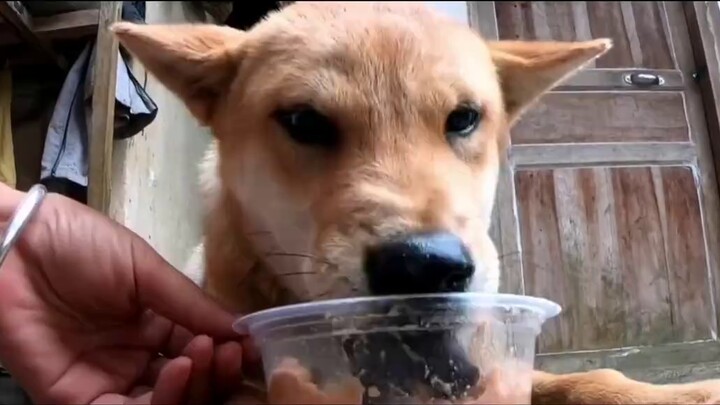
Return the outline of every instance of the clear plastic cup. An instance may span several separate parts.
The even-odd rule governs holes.
[[[268,391],[268,402],[272,404],[335,404],[436,403],[467,404],[530,403],[532,370],[535,354],[535,342],[544,322],[560,313],[560,305],[541,298],[503,294],[452,293],[424,295],[356,298],[315,302],[275,308],[248,315],[236,321],[234,327],[237,332],[250,335],[261,352]]]

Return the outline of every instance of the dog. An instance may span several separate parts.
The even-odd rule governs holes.
[[[488,234],[499,169],[509,141],[509,129],[538,98],[611,48],[608,39],[574,42],[486,41],[473,31],[416,3],[376,2],[298,2],[270,15],[247,32],[215,25],[137,25],[119,22],[112,29],[122,45],[156,78],[179,97],[200,123],[211,128],[215,138],[201,165],[201,190],[204,197],[204,237],[185,273],[230,310],[243,313],[294,303],[355,296],[465,291],[498,292],[500,267],[496,250]],[[625,403],[720,403],[720,381],[662,386],[637,382],[612,369],[562,375],[534,372],[532,403]]]

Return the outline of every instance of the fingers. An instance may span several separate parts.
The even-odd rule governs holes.
[[[186,402],[193,403],[204,403],[218,397],[225,397],[235,394],[243,377],[242,365],[243,349],[239,343],[229,341],[214,347],[212,339],[206,336],[197,336],[192,339],[180,353],[184,357],[189,358],[192,362],[192,370],[185,392]],[[166,358],[158,358],[149,364],[142,381],[146,384],[152,385],[158,379],[160,374],[173,360]]]
[[[138,386],[132,389],[128,395],[112,394],[104,394],[92,401],[91,405],[114,405],[118,404],[133,405],[148,405],[152,404],[163,405],[178,405],[186,403],[186,394],[188,382],[191,376],[192,364],[191,358],[183,357],[179,357],[172,360],[168,361],[159,373],[157,380],[153,389],[146,386]],[[190,403],[205,403],[203,401]]]
[[[212,339],[206,336],[198,336],[191,341],[185,349],[183,354],[192,360],[192,368],[186,394],[187,402],[191,404],[204,403],[210,400],[211,392],[210,388],[211,380],[214,350]]]
[[[193,367],[193,363],[191,359],[183,356],[171,360],[160,372],[152,394],[151,404],[181,404],[185,399],[189,381],[191,377]]]
[[[172,267],[154,251],[145,241],[133,234],[132,244],[133,260],[133,267],[139,302],[144,306],[187,328],[195,334],[208,334],[214,338],[229,339],[237,338],[237,334],[232,329],[233,315],[224,310],[189,279]]]
[[[186,386],[184,389],[184,400],[188,403],[205,403],[209,401],[214,391],[215,382],[213,377],[214,373],[213,366],[216,355],[216,351],[213,345],[213,341],[210,337],[202,335],[193,338],[183,349],[179,355],[183,358],[189,359],[192,365],[190,375],[186,382]],[[176,360],[167,358],[158,358],[149,364],[142,381],[147,384],[160,384],[160,379],[164,371]]]
[[[243,356],[243,347],[239,344],[235,342],[227,342],[220,345],[215,348],[215,356],[213,356],[213,361],[214,381],[217,385],[217,390],[223,395],[228,395],[234,393],[242,378]]]
[[[149,363],[143,375],[140,379],[139,382],[150,385],[154,384],[157,380],[161,372],[167,365],[172,359],[168,358],[161,357],[156,359],[155,359]]]
[[[181,355],[185,349],[196,336],[184,327],[176,324],[173,328],[165,347],[160,349],[165,356],[174,357]]]
[[[259,349],[253,340],[250,336],[245,336],[241,336],[240,341],[242,346],[246,361],[259,362],[261,358]]]
[[[132,400],[127,396],[119,394],[103,394],[96,399],[91,402],[90,401],[90,405],[108,405],[127,404]],[[149,404],[149,400],[145,403]]]

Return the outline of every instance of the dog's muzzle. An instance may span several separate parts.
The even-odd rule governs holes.
[[[344,348],[356,375],[368,391],[381,393],[374,397],[366,395],[364,402],[368,404],[391,403],[402,403],[403,399],[411,401],[419,391],[432,398],[448,399],[461,397],[479,381],[480,370],[470,362],[458,339],[457,331],[451,329],[423,330],[414,333],[405,331],[401,334],[382,332],[348,338],[344,343]],[[438,232],[407,235],[372,246],[366,249],[364,267],[370,292],[374,295],[403,295],[460,292],[467,291],[476,268],[468,249],[458,237],[450,233]]]

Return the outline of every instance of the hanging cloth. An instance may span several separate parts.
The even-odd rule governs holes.
[[[0,181],[14,188],[16,187],[16,172],[12,133],[11,118],[12,84],[12,78],[10,69],[5,69],[0,72]]]

